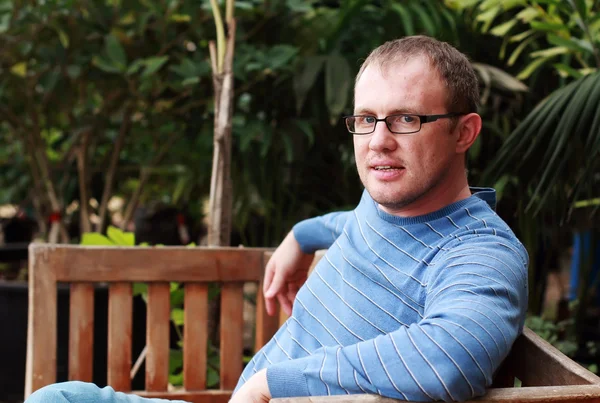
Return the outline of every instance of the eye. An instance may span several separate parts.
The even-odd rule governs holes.
[[[362,124],[371,124],[375,123],[376,118],[372,116],[360,116],[358,117],[357,118],[357,122],[361,123]]]
[[[415,121],[415,117],[408,115],[401,115],[400,117],[400,121],[403,123],[412,123]]]

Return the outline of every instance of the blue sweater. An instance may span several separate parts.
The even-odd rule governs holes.
[[[527,303],[527,252],[510,229],[495,213],[495,191],[491,189],[472,189],[475,193],[471,197],[424,216],[405,218],[384,213],[365,191],[359,204],[354,211],[334,213],[300,222],[292,230],[304,253],[329,248],[297,295],[291,316],[267,345],[260,350],[246,367],[238,384],[238,388],[259,369],[267,368],[268,386],[273,397],[352,394],[367,393],[407,400],[425,401],[432,400],[461,401],[483,394],[523,326]]]

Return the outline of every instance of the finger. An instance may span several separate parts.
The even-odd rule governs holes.
[[[279,293],[278,295],[277,293],[277,298],[281,307],[281,308],[289,317],[291,314],[291,305],[288,299],[281,293]]]
[[[276,305],[275,299],[272,297],[270,298],[265,298],[265,305],[267,312],[269,316],[274,316],[276,313],[277,306]]]
[[[266,292],[269,288],[273,279],[275,273],[275,269],[274,264],[272,260],[270,260],[267,264],[265,269],[265,273],[263,281],[263,293],[267,293]]]
[[[279,271],[275,271],[271,282],[266,292],[265,293],[265,297],[268,298],[273,297],[281,291],[284,284],[285,278],[284,280],[282,273],[281,275],[281,270],[277,270]]]

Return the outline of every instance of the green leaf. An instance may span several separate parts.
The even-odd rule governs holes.
[[[183,80],[182,83],[183,86],[192,86],[197,84],[200,82],[200,78],[198,77],[190,77]]]
[[[587,46],[583,46],[578,42],[570,38],[566,38],[556,35],[550,32],[547,36],[548,42],[553,45],[567,48],[577,53],[589,53],[593,55],[593,49],[592,45],[588,42],[584,41]]]
[[[22,78],[26,76],[27,72],[27,63],[25,62],[21,62],[14,65],[10,68],[11,73],[12,73]]]
[[[509,42],[519,42],[525,39],[536,32],[535,30],[531,30],[531,29],[515,35],[511,37],[510,38]]]
[[[529,55],[535,58],[539,57],[548,58],[560,55],[569,53],[569,49],[565,47],[559,46],[561,47],[555,47],[542,50],[533,52]]]
[[[416,15],[418,15],[420,23],[424,27],[427,34],[431,36],[435,36],[437,30],[434,23],[431,18],[427,12],[420,3],[416,2],[411,2],[410,7],[414,10]]]
[[[296,96],[296,103],[297,113],[299,114],[310,90],[313,86],[319,74],[326,59],[324,56],[313,56],[305,58],[299,70],[294,77],[294,88]]]
[[[583,74],[571,67],[561,63],[557,63],[552,66],[558,71],[562,78],[563,77],[573,77],[576,79],[583,77]]]
[[[171,315],[170,313],[171,320],[175,325],[180,326],[184,325],[184,310],[182,309],[177,308],[171,310]]]
[[[61,29],[57,29],[58,36],[61,43],[64,48],[67,49],[69,48],[69,38],[67,34]]]
[[[97,233],[83,233],[80,243],[81,245],[96,246],[113,246],[116,244],[108,238],[101,234]]]
[[[501,7],[497,6],[497,7],[490,8],[490,9],[476,16],[476,21],[484,23],[481,29],[482,33],[486,33],[496,17],[499,13],[501,11]]]
[[[118,39],[114,34],[110,34],[106,36],[105,45],[106,54],[111,61],[123,71],[125,71],[127,64],[127,57],[124,49]]]
[[[352,81],[351,77],[350,68],[346,59],[342,56],[338,54],[334,54],[327,57],[325,76],[326,103],[332,120],[336,120],[347,105]]]
[[[520,20],[525,23],[529,23],[539,16],[540,12],[537,8],[533,7],[528,7],[518,13],[515,17],[516,19]]]
[[[157,72],[169,59],[169,56],[162,56],[158,57],[151,57],[144,60],[146,67],[142,75],[143,78],[146,78]]]
[[[527,66],[517,75],[517,79],[521,80],[525,80],[526,79],[536,70],[549,59],[547,58],[540,58],[536,59]]]
[[[116,227],[109,225],[107,229],[107,235],[109,239],[113,241],[116,245],[123,246],[135,246],[135,237],[134,233],[129,232],[125,232]]]
[[[211,367],[208,367],[206,386],[209,388],[211,388],[218,385],[219,383],[219,375],[217,371]]]
[[[126,74],[131,75],[137,73],[145,64],[145,60],[143,59],[138,59],[131,63],[127,69]]]
[[[187,23],[191,22],[191,16],[187,14],[173,14],[170,16],[170,20],[177,23]]]
[[[183,367],[183,354],[182,350],[170,349],[169,352],[169,374],[173,374],[177,372]]]
[[[281,138],[284,145],[285,154],[286,158],[286,161],[289,165],[293,160],[294,153],[293,152],[293,147],[292,142],[289,136],[285,134],[283,134]]]
[[[520,43],[515,49],[509,58],[506,65],[510,66],[514,65],[519,56],[523,51],[531,42],[535,40],[535,36],[532,36]]]
[[[513,19],[506,22],[496,26],[492,29],[490,31],[491,34],[500,37],[507,35],[510,30],[514,27],[517,22],[517,20]]]
[[[568,32],[568,28],[566,25],[559,23],[552,23],[535,21],[531,21],[530,23],[531,27],[535,29],[541,31],[556,32],[565,31],[563,32]]]
[[[290,64],[292,60],[298,53],[298,48],[288,45],[276,45],[267,52],[266,56],[268,63],[269,68],[273,70],[277,70]]]
[[[399,15],[402,21],[402,25],[403,31],[405,35],[410,36],[414,35],[415,33],[412,16],[404,6],[400,3],[393,2],[392,9]]]
[[[119,66],[115,65],[112,61],[108,60],[102,56],[94,56],[92,59],[92,64],[101,70],[106,72],[109,73],[118,73],[122,72],[122,70]]]
[[[147,297],[148,291],[148,285],[145,283],[133,283],[132,292],[133,292],[133,296],[137,296],[139,295],[143,297]]]

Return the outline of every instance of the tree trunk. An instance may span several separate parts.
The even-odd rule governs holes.
[[[106,218],[108,204],[112,191],[120,153],[126,136],[131,126],[132,107],[128,106],[125,110],[122,121],[119,133],[114,145],[112,152],[110,164],[107,172],[99,210],[99,221],[95,227],[95,232],[101,232],[103,231]]]
[[[88,179],[88,160],[88,146],[91,133],[88,131],[83,134],[80,143],[76,152],[77,156],[77,162],[78,178],[80,198],[80,230],[82,237],[84,233],[91,232],[91,227],[89,210]]]
[[[229,246],[230,242],[232,206],[231,159],[231,138],[233,106],[233,73],[232,69],[236,29],[235,20],[233,19],[229,22],[226,52],[222,72],[219,72],[214,43],[211,43],[211,55],[213,70],[213,82],[215,102],[214,135],[213,165],[211,176],[211,185],[209,203],[210,217],[209,215],[208,242],[209,246]]]

